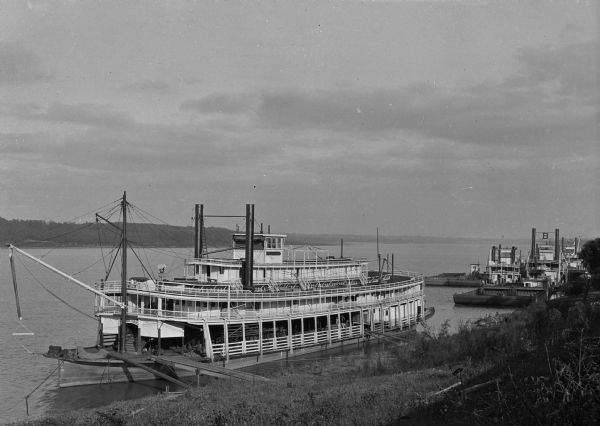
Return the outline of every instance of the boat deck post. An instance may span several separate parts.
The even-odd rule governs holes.
[[[262,320],[259,316],[259,322],[258,320],[259,326],[259,357],[262,357],[263,353],[263,327]]]
[[[293,354],[293,350],[292,331],[292,320],[290,315],[288,318],[288,342],[289,352]]]

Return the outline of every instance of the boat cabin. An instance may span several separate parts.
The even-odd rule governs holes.
[[[286,234],[256,233],[253,239],[253,271],[252,275],[254,290],[274,291],[328,287],[347,284],[364,284],[367,279],[368,261],[359,259],[337,258],[329,255],[329,251],[308,246],[294,248],[285,246]],[[242,282],[246,251],[246,234],[236,233],[232,237],[232,255],[228,258],[213,258],[205,257],[187,260],[184,267],[184,278],[178,279],[189,284],[213,284],[239,289],[243,288]]]
[[[253,259],[255,263],[281,263],[283,260],[283,256],[284,244],[286,235],[282,234],[268,234],[259,233],[254,234],[253,243]],[[233,242],[233,259],[245,259],[246,239],[246,234],[237,233],[232,236]]]
[[[499,245],[491,248],[486,270],[490,285],[499,285],[515,283],[519,282],[521,278],[520,267],[520,261],[517,257],[517,247],[503,247]]]

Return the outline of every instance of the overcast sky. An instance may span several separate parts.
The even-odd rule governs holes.
[[[120,197],[125,189],[131,202],[171,224],[190,224],[194,203],[203,203],[207,214],[244,214],[246,202],[256,203],[256,221],[268,223],[278,232],[375,234],[436,236],[529,237],[532,228],[551,231],[560,227],[562,236],[600,236],[599,47],[599,11],[596,1],[367,1],[114,1],[2,1],[0,5],[0,217],[65,221]]]

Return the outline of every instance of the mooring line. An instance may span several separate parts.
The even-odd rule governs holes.
[[[57,367],[40,383],[27,395],[25,396],[26,408],[26,413],[29,417],[29,413],[28,398],[43,384],[61,367],[64,362],[64,360],[60,360]]]
[[[21,343],[19,341],[19,343],[29,354],[33,354],[35,355],[36,353],[31,351],[25,346]]]

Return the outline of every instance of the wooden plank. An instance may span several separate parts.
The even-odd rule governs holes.
[[[218,366],[214,364],[197,362],[184,357],[176,356],[163,357],[151,356],[148,358],[159,363],[176,366],[176,367],[190,371],[202,370],[205,374],[220,377],[231,377],[244,380],[255,381],[269,381],[266,377]]]
[[[182,387],[186,388],[190,387],[190,385],[170,376],[129,358],[130,357],[125,356],[122,354],[114,352],[108,352],[108,356],[113,358],[118,359],[126,363],[142,369],[156,375],[156,376],[175,384]]]

